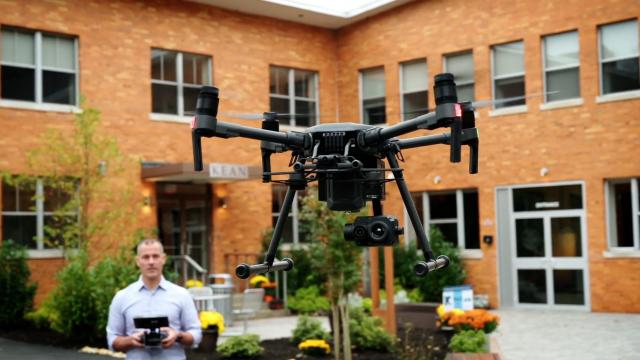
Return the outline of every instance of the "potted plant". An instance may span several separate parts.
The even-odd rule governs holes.
[[[199,315],[202,329],[202,339],[199,348],[200,351],[205,352],[215,352],[217,347],[217,341],[218,337],[224,330],[224,318],[220,313],[213,311],[201,311]]]

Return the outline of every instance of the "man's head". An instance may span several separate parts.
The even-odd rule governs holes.
[[[164,252],[162,243],[156,239],[145,239],[138,244],[137,249],[136,263],[140,270],[143,278],[154,280],[158,278],[162,275],[164,265],[166,260],[166,256]]]

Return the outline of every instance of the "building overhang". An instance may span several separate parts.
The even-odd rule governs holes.
[[[141,171],[142,180],[149,182],[177,182],[200,183],[220,183],[261,179],[262,173],[261,169],[257,166],[251,166],[239,164],[215,163],[205,164],[204,170],[199,172],[194,170],[193,163],[143,163]]]

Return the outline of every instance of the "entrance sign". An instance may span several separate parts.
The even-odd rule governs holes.
[[[216,179],[249,179],[249,170],[248,166],[242,165],[233,164],[211,163],[209,167],[209,177]]]
[[[473,309],[473,291],[471,285],[465,285],[461,286],[449,287],[444,287],[443,292],[443,302],[445,311],[450,311],[454,309],[471,310]]]

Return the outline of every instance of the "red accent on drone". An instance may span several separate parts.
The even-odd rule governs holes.
[[[460,104],[456,103],[455,106],[455,113],[456,117],[462,117],[462,109]]]
[[[191,129],[194,129],[196,126],[196,117],[194,116],[191,120]]]

